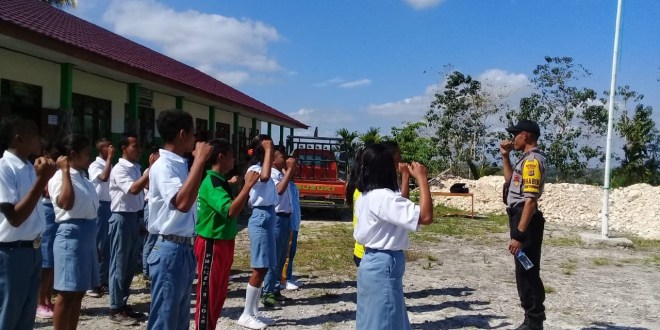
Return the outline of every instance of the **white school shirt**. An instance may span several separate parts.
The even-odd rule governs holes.
[[[99,205],[99,199],[92,183],[80,172],[70,167],[69,172],[72,183],[74,195],[74,203],[72,209],[67,211],[59,206],[57,201],[62,189],[62,178],[63,174],[61,170],[58,170],[53,177],[49,180],[48,187],[54,209],[56,222],[61,222],[72,219],[78,219],[97,220],[97,212]]]
[[[33,165],[22,160],[9,151],[4,151],[3,157],[0,160],[0,203],[10,203],[15,205],[27,195],[32,188],[36,180],[36,174]],[[35,208],[25,221],[18,227],[13,227],[7,219],[4,213],[0,212],[0,242],[28,241],[32,240],[41,235],[45,228],[45,211],[41,203],[37,203]]]
[[[383,250],[406,250],[409,246],[408,232],[413,232],[417,230],[420,211],[419,206],[389,189],[375,189],[359,197],[356,202],[355,209],[357,216],[357,224],[354,230],[354,237],[357,242],[369,248]]]
[[[109,193],[109,179],[104,182],[99,177],[103,171],[107,161],[100,157],[96,157],[95,161],[91,163],[88,170],[90,181],[92,182],[97,193],[100,201],[104,201],[108,202],[112,200]]]
[[[262,182],[259,178],[257,183],[250,189],[248,203],[248,207],[258,207],[273,206],[278,203],[278,199],[275,185],[272,179]],[[246,172],[251,172],[249,171],[260,173],[262,169],[261,163],[250,166]],[[273,169],[271,168],[271,174]]]
[[[135,181],[139,180],[142,175],[140,168],[140,165],[133,163],[121,157],[111,171],[109,181],[109,187],[111,199],[111,212],[137,212],[143,208],[144,202],[144,194],[142,190],[137,194],[133,194],[128,191]]]
[[[282,195],[277,194],[278,201],[275,207],[276,212],[292,213],[291,191],[287,185],[287,188]],[[284,177],[284,173],[280,171],[273,167],[271,169],[271,178],[276,186],[282,181]],[[277,192],[277,186],[276,188],[276,194]]]
[[[193,236],[196,219],[197,206],[197,202],[194,203],[189,211],[184,213],[180,211],[173,205],[172,200],[182,187],[188,176],[188,169],[187,160],[180,156],[164,149],[160,149],[160,158],[151,166],[149,174],[149,191],[148,195],[149,211],[149,216],[148,231],[153,234],[170,235],[175,235],[187,237]]]

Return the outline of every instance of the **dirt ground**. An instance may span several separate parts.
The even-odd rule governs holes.
[[[656,248],[634,249],[611,247],[587,247],[572,243],[560,243],[563,237],[573,237],[574,231],[558,228],[549,223],[546,227],[542,264],[542,278],[546,287],[547,329],[597,329],[608,330],[631,329],[660,329],[660,250]],[[506,234],[489,234],[486,238],[470,239],[439,236],[436,240],[415,241],[411,247],[421,257],[407,263],[404,285],[409,316],[414,329],[513,329],[523,320],[515,286],[513,259],[506,249],[508,239]],[[355,269],[347,271],[297,275],[305,285],[301,290],[284,292],[292,301],[276,309],[262,310],[264,314],[279,321],[272,329],[355,329],[356,288]],[[242,329],[234,324],[243,310],[245,287],[249,273],[239,272],[233,276],[228,297],[217,329]],[[108,320],[108,297],[101,298],[85,298],[79,329],[120,329]],[[150,297],[143,281],[136,276],[130,301],[138,311],[148,312]],[[320,226],[350,226],[349,222],[303,221],[304,229],[311,230]],[[248,246],[246,230],[242,230],[237,239],[237,251]],[[39,319],[36,328],[51,329],[53,323]],[[133,329],[146,328],[146,323],[142,323]],[[305,232],[301,230],[301,240],[305,240]]]

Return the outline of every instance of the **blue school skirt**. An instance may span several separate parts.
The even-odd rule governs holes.
[[[44,202],[43,204],[45,212],[45,229],[42,235],[41,249],[42,255],[42,268],[54,268],[54,260],[53,247],[57,231],[59,224],[55,220],[55,216],[54,209],[52,203],[48,203]]]
[[[54,289],[59,291],[76,292],[84,292],[100,284],[99,266],[96,243],[97,225],[95,219],[70,219],[59,224],[53,248],[54,252]]]
[[[411,328],[405,305],[402,282],[402,278],[405,271],[405,256],[403,251],[379,250],[367,248],[358,269],[357,290],[356,326],[358,330],[380,329],[399,330],[407,330]]]
[[[264,207],[254,207],[248,223],[248,232],[250,243],[251,268],[264,268],[275,267],[277,264],[276,240],[274,228],[275,222],[275,210],[274,206],[268,206]]]

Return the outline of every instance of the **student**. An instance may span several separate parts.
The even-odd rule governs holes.
[[[274,228],[276,242],[276,264],[270,267],[265,277],[265,282],[261,301],[265,307],[274,307],[278,301],[284,301],[289,300],[281,294],[280,285],[281,276],[288,251],[292,210],[291,193],[289,189],[289,183],[295,171],[296,163],[296,158],[287,158],[285,147],[281,145],[274,147],[274,153],[273,162],[271,170],[271,177],[275,185],[278,199],[275,209],[276,214]],[[286,173],[283,172],[286,167]]]
[[[275,323],[273,320],[259,315],[258,308],[261,286],[269,267],[275,266],[277,262],[276,247],[276,240],[274,232],[275,212],[275,206],[278,201],[275,185],[271,177],[271,169],[274,151],[272,139],[267,135],[261,134],[252,139],[251,148],[248,152],[252,157],[248,164],[247,173],[256,172],[260,174],[259,181],[250,189],[248,204],[253,210],[248,223],[248,231],[250,242],[250,256],[252,271],[246,290],[246,300],[244,310],[238,321],[239,325],[252,329],[262,329]]]
[[[58,297],[55,304],[53,320],[54,329],[75,329],[80,315],[81,303],[86,291],[99,285],[99,266],[96,246],[97,224],[97,215],[99,204],[98,197],[93,185],[84,175],[83,171],[89,166],[91,150],[89,139],[82,135],[74,134],[66,137],[60,144],[60,155],[57,160],[58,171],[49,182],[48,188],[54,208],[56,220],[59,224],[53,248],[54,254],[54,289],[58,291]]]
[[[109,139],[101,138],[96,143],[96,147],[98,154],[96,158],[90,165],[88,170],[89,178],[94,186],[100,201],[97,223],[98,230],[97,235],[97,244],[100,266],[100,285],[87,292],[87,296],[99,298],[108,291],[110,250],[109,249],[109,226],[108,222],[111,215],[110,205],[111,201],[109,190],[109,178],[112,167],[112,158],[114,154],[114,147]]]
[[[403,251],[409,247],[408,232],[417,230],[418,226],[431,224],[433,220],[433,208],[427,178],[427,169],[416,161],[407,167],[419,184],[420,196],[420,205],[418,206],[398,193],[399,188],[393,155],[389,148],[382,144],[375,144],[365,148],[362,154],[362,164],[356,188],[363,193],[356,201],[355,209],[358,219],[354,234],[356,241],[365,246],[365,253],[358,269],[358,288],[356,322],[357,329],[410,329],[403,293],[402,279],[405,269],[405,256]]]
[[[0,266],[0,325],[1,329],[15,329],[24,330],[33,329],[37,307],[37,298],[41,272],[42,258],[40,246],[40,236],[44,229],[45,215],[40,199],[47,183],[55,172],[56,168],[53,162],[43,157],[37,158],[33,166],[27,159],[31,156],[38,155],[40,151],[40,139],[37,126],[34,122],[11,115],[4,117],[0,123],[0,138],[7,147],[0,161]]]
[[[294,259],[297,249],[297,242],[301,219],[301,211],[299,197],[299,191],[292,179],[289,183],[289,189],[291,193],[292,210],[291,219],[291,226],[289,246],[281,282],[286,290],[298,290],[302,285],[293,275],[293,269]]]
[[[36,317],[43,319],[52,319],[54,306],[52,302],[53,290],[54,263],[53,246],[57,230],[59,225],[55,220],[55,215],[54,210],[47,187],[43,193],[43,197],[41,202],[44,208],[45,216],[45,228],[42,234],[41,246],[42,258],[42,268],[41,279]],[[54,164],[58,156],[58,152],[54,146],[46,146],[41,153]]]
[[[148,228],[149,219],[148,196],[148,184],[144,193],[145,197],[144,201],[143,218],[143,226],[146,233],[144,240],[142,254],[142,262],[143,274],[142,272],[143,279],[147,280],[148,286],[149,288],[150,284],[149,268],[148,266],[147,259],[156,242],[158,235],[150,233],[147,228]],[[149,160],[150,167],[159,157],[159,148],[156,146],[151,146]]]
[[[149,316],[148,329],[188,329],[190,324],[190,302],[196,264],[193,248],[191,244],[195,225],[197,195],[204,171],[205,163],[212,151],[212,146],[203,142],[195,143],[193,118],[190,114],[178,109],[170,109],[160,113],[157,120],[157,128],[165,143],[164,148],[159,151],[160,158],[149,168],[149,224],[148,229],[150,233],[159,235],[156,243],[147,260],[152,281],[151,286],[152,299]],[[189,173],[184,154],[193,151],[194,160]]]
[[[130,133],[123,133],[119,144],[123,155],[111,170],[109,184],[112,216],[109,221],[110,234],[110,277],[109,285],[110,307],[110,321],[125,326],[138,324],[137,320],[146,318],[145,314],[133,311],[128,302],[130,287],[137,265],[138,252],[143,247],[139,243],[140,224],[138,218],[138,213],[143,209],[144,199],[143,191],[149,182],[149,171],[141,172],[139,163],[141,152],[137,135]]]
[[[255,172],[246,173],[244,186],[235,199],[225,175],[234,167],[234,159],[232,147],[227,139],[214,139],[208,142],[214,148],[209,160],[211,170],[207,170],[207,175],[200,186],[198,201],[198,220],[196,226],[195,254],[197,259],[197,272],[198,276],[196,300],[195,321],[196,330],[215,329],[228,292],[228,282],[234,254],[235,238],[238,232],[237,219],[248,199],[250,190],[259,178],[259,174]]]

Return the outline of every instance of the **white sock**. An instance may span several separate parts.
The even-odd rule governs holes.
[[[249,315],[255,315],[254,308],[255,302],[258,307],[259,297],[262,288],[258,288],[251,286],[248,282],[246,290],[246,298],[243,315],[244,314]]]
[[[252,313],[254,316],[258,315],[259,303],[259,299],[261,296],[261,295],[263,288],[261,287],[256,290],[258,290],[256,294],[255,292],[255,299],[253,300]]]

